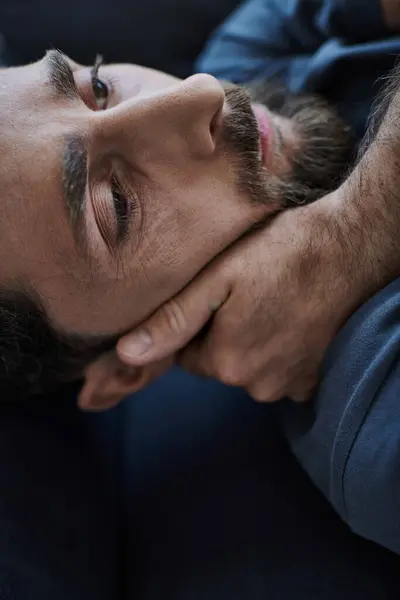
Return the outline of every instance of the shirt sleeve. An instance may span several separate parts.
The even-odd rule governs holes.
[[[316,3],[309,0],[248,0],[237,9],[215,32],[197,63],[197,70],[209,72],[218,77],[228,79],[236,83],[242,83],[263,75],[280,79],[285,82],[291,61],[291,55],[296,54],[299,58],[304,54],[310,53],[321,44],[321,35],[314,26]]]
[[[382,0],[334,0],[316,0],[312,3],[319,5],[319,9],[316,14],[316,26],[329,37],[341,39],[351,44],[368,42],[387,37],[390,33],[384,22],[382,7]]]
[[[295,72],[307,67],[311,56],[330,39],[336,38],[342,42],[352,43],[375,39],[388,34],[384,24],[380,0],[293,0],[247,0],[216,30],[199,59],[196,66],[197,70],[211,73],[217,77],[228,79],[236,83],[243,83],[259,77],[278,78],[289,87]]]
[[[322,381],[314,402],[303,406],[282,403],[282,415],[284,426],[291,448],[310,477],[353,531],[400,554],[400,298],[400,279],[394,282],[371,300],[352,317],[342,330],[328,352],[323,371]]]

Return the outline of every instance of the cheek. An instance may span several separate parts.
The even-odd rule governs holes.
[[[123,258],[118,276],[102,288],[86,290],[78,294],[76,288],[70,294],[67,302],[65,290],[57,295],[61,303],[56,312],[56,321],[75,331],[115,334],[135,326],[146,318],[165,302],[175,295],[207,265],[213,258],[245,232],[251,225],[261,218],[261,211],[266,207],[253,207],[246,197],[238,195],[235,189],[211,178],[208,183],[204,181],[190,186],[182,183],[180,191],[172,195],[155,193],[149,195],[145,204],[141,231],[136,233],[136,239]]]
[[[152,194],[146,204],[140,239],[135,255],[130,258],[129,272],[136,274],[131,278],[140,297],[146,302],[147,308],[155,309],[163,302],[175,294],[191,280],[211,260],[240,236],[255,222],[261,218],[261,210],[265,211],[265,207],[254,207],[231,186],[215,179],[196,185],[182,185],[180,190],[175,190],[175,194]]]

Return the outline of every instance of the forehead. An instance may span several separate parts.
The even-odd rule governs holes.
[[[39,133],[35,137],[35,142],[40,141],[42,128],[46,128],[51,121],[54,129],[56,123],[62,124],[63,120],[58,113],[56,120],[52,111],[60,109],[60,98],[55,98],[54,89],[50,84],[51,79],[48,64],[42,60],[22,67],[4,69],[0,73],[0,124],[2,141],[6,142],[11,138],[14,146],[22,150],[32,141],[30,135],[35,130]]]
[[[2,239],[1,252],[13,258],[1,269],[1,276],[24,281],[27,271],[45,276],[50,248],[57,249],[56,236],[56,226],[63,223],[63,253],[73,252],[73,242],[64,223],[60,186],[60,159],[64,136],[72,129],[70,115],[66,114],[59,102],[54,100],[48,85],[48,71],[43,61],[26,66],[2,70],[0,74],[0,149],[2,156],[0,167],[0,180],[2,185],[1,204],[2,217],[7,225],[7,236]],[[45,235],[33,235],[32,231],[45,231]]]
[[[46,76],[46,72],[42,63],[40,62],[21,67],[1,69],[0,74],[0,118],[2,137],[7,134],[7,122],[11,119],[13,120],[25,118],[27,109],[32,113],[40,109],[43,98],[41,91]]]

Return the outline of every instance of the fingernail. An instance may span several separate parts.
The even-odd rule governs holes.
[[[152,345],[152,339],[148,331],[144,330],[139,330],[136,334],[129,336],[129,340],[125,340],[120,343],[120,352],[124,354],[128,358],[134,359],[144,354],[149,350]]]

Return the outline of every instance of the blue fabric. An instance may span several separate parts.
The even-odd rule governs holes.
[[[0,408],[0,600],[258,600],[262,599],[342,600],[398,600],[400,578],[396,556],[352,534],[301,470],[289,450],[280,429],[276,406],[256,405],[242,392],[174,370],[155,384],[106,414],[82,415],[74,407],[75,398],[71,391],[23,406]]]
[[[304,91],[318,93],[330,100],[353,127],[358,137],[362,137],[373,99],[382,85],[378,80],[393,67],[400,49],[400,36],[390,36],[384,25],[380,7],[380,0],[291,0],[247,0],[215,32],[196,65],[196,70],[206,72],[240,83],[245,83],[255,79],[279,79],[293,92]]]
[[[78,63],[91,65],[97,53],[101,54],[107,62],[131,62],[165,71],[182,78],[190,75],[195,60],[212,30],[235,9],[239,0],[118,0],[70,0],[66,2],[50,0],[0,0],[0,32],[6,39],[6,59],[9,64],[25,64],[40,59],[50,47],[60,48]]]
[[[117,551],[117,534],[114,489],[107,485],[103,464],[89,451],[88,440],[80,418],[73,406],[71,395],[66,390],[63,394],[23,405],[5,405],[0,407],[0,600],[107,600],[114,597]]]
[[[317,486],[321,489],[343,519],[356,532],[400,553],[400,416],[399,327],[400,280],[390,286],[354,315],[335,341],[328,356],[322,382],[314,405],[299,407],[288,404],[282,411],[292,449]],[[242,83],[259,78],[279,78],[292,91],[308,91],[320,93],[334,103],[352,125],[360,138],[363,134],[373,99],[381,87],[377,77],[382,77],[394,64],[400,49],[400,37],[391,35],[385,30],[379,0],[248,0],[215,32],[197,65],[198,69]]]
[[[287,405],[283,411],[289,438],[293,449],[318,487],[322,490],[341,516],[354,531],[400,553],[400,378],[400,279],[394,282],[377,295],[353,316],[342,330],[330,349],[325,362],[322,382],[313,406],[298,407]]]

